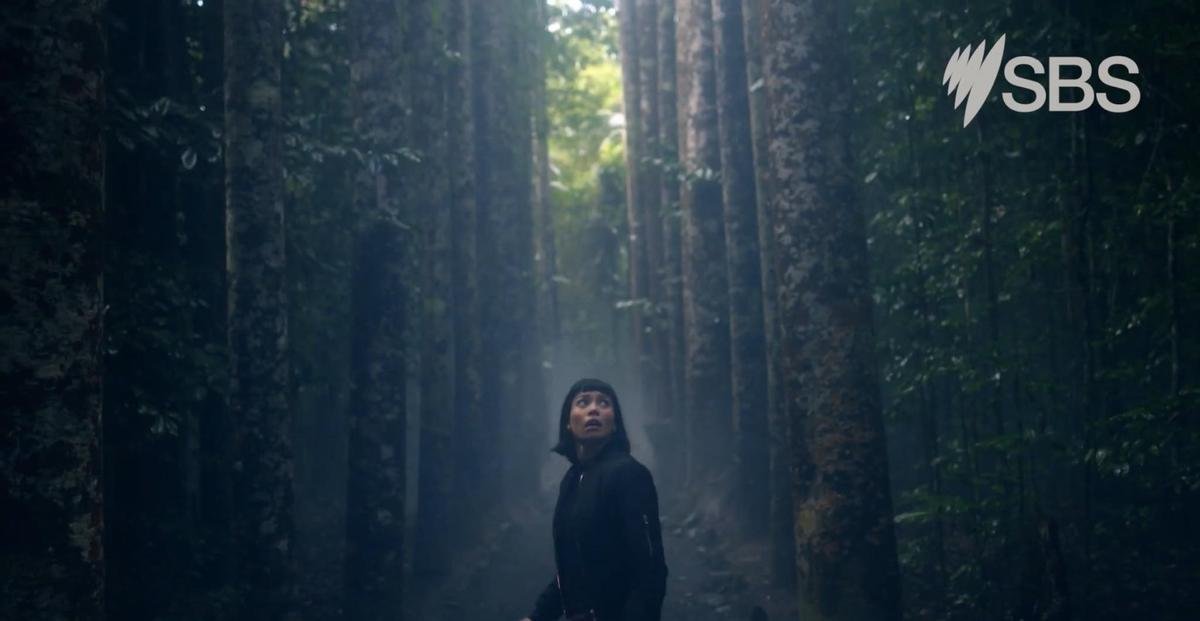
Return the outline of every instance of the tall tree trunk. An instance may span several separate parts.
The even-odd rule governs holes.
[[[666,342],[666,380],[669,398],[662,412],[677,424],[682,420],[684,353],[680,251],[681,247],[680,227],[679,140],[676,63],[676,0],[659,0],[657,21],[658,97],[658,137],[662,167],[660,173],[660,212],[662,245],[660,250],[661,274]],[[674,464],[668,469],[677,469],[678,464]]]
[[[688,42],[688,95],[684,125],[686,149],[684,164],[686,179],[682,197],[683,215],[682,248],[683,304],[686,348],[685,379],[685,407],[689,418],[690,480],[696,475],[707,477],[725,471],[731,451],[727,439],[730,429],[728,297],[722,200],[719,173],[721,166],[717,117],[711,0],[688,0],[688,15],[679,39]]]
[[[347,507],[346,607],[348,619],[393,619],[401,616],[403,598],[404,530],[406,481],[406,351],[405,334],[408,324],[408,251],[404,246],[411,239],[402,228],[402,174],[394,156],[408,137],[403,119],[407,110],[402,95],[404,49],[400,41],[402,22],[398,4],[389,0],[365,0],[350,4],[352,55],[351,75],[356,140],[368,161],[356,172],[354,196],[355,212],[360,220],[352,288],[351,396],[349,417]]]
[[[447,131],[446,168],[450,181],[449,194],[453,252],[452,256],[454,360],[455,491],[454,497],[459,504],[452,513],[462,519],[457,530],[474,528],[471,517],[479,514],[485,463],[481,451],[482,429],[481,408],[481,345],[477,248],[477,219],[475,197],[474,123],[472,109],[471,0],[449,0],[446,7],[447,71],[445,82],[446,123]]]
[[[531,92],[530,62],[526,41],[534,21],[533,0],[486,0],[473,5],[474,38],[473,61],[477,103],[476,116],[476,185],[482,320],[487,329],[483,341],[483,357],[494,372],[484,376],[484,403],[495,404],[502,439],[494,448],[503,452],[502,471],[508,492],[516,496],[530,492],[535,482],[535,457],[525,450],[531,437],[543,437],[541,369],[538,360],[536,322],[536,288],[533,262]]]
[[[551,355],[553,347],[561,338],[556,277],[557,254],[553,221],[553,202],[551,190],[551,167],[549,155],[549,137],[550,129],[546,88],[548,34],[547,29],[548,9],[544,1],[537,0],[534,30],[529,40],[534,75],[533,92],[533,155],[534,159],[533,214],[538,300],[537,320],[543,359]]]
[[[234,509],[233,488],[233,421],[223,393],[210,391],[205,403],[207,414],[199,419],[198,441],[200,489],[198,501],[199,525],[207,544],[204,557],[197,559],[198,588],[209,594],[226,589],[236,561],[236,543],[231,535]],[[226,248],[224,162],[220,159],[202,170],[203,176],[196,182],[205,190],[200,198],[204,220],[205,254],[193,253],[189,259],[205,266],[197,276],[209,291],[210,306],[203,316],[207,343],[221,351],[227,338],[227,290],[224,271]],[[197,39],[204,53],[196,71],[206,83],[221,84],[224,73],[224,0],[213,0],[205,4],[207,9],[202,16]],[[224,93],[215,89],[200,99],[208,109],[210,119],[224,119]]]
[[[415,171],[414,211],[419,214],[423,241],[422,304],[419,465],[414,567],[420,573],[443,573],[447,568],[451,532],[447,529],[453,492],[454,462],[451,443],[454,429],[452,299],[450,268],[451,213],[447,197],[443,135],[443,69],[444,48],[442,3],[437,0],[409,0],[407,40],[413,118],[421,120],[412,126],[412,143],[423,156]]]
[[[350,621],[396,619],[401,617],[404,594],[404,529],[406,486],[406,383],[395,378],[404,378],[407,368],[403,339],[406,325],[403,234],[393,222],[373,218],[359,237],[352,290],[353,322],[351,357],[353,391],[350,403],[346,523],[347,555],[345,567],[346,613]]]
[[[621,0],[618,4],[619,41],[622,79],[623,109],[625,124],[626,204],[628,236],[628,267],[629,297],[634,303],[631,307],[632,348],[635,376],[640,384],[634,390],[639,394],[646,394],[654,385],[645,379],[651,366],[651,340],[647,333],[649,314],[646,309],[649,302],[650,281],[646,227],[647,211],[645,201],[645,137],[641,91],[647,86],[641,82],[641,68],[645,61],[640,56],[643,51],[639,43],[640,24],[646,22],[646,16],[639,16],[639,9],[644,8],[638,0]]]
[[[767,414],[770,491],[769,521],[772,582],[778,586],[794,587],[795,581],[795,540],[793,532],[793,508],[791,496],[790,441],[790,421],[785,410],[782,388],[783,381],[779,374],[781,352],[776,304],[778,283],[775,267],[774,235],[772,229],[770,171],[767,130],[768,104],[763,76],[762,17],[766,8],[766,0],[751,0],[743,6],[744,37],[756,184],[756,205],[766,360]]]
[[[781,275],[779,306],[789,415],[793,418],[794,492],[800,617],[815,620],[886,620],[900,617],[898,571],[875,353],[863,214],[855,200],[848,140],[850,91],[845,25],[839,4],[826,0],[771,0],[767,14],[766,73],[770,112],[770,149],[778,270]]]
[[[496,76],[496,60],[502,51],[496,14],[496,0],[470,0],[470,62],[473,135],[474,191],[476,256],[480,334],[480,359],[489,361],[488,369],[480,368],[480,404],[500,404],[500,380],[495,363],[502,346],[498,339],[496,321],[497,265],[500,254],[494,232],[492,195],[495,191],[496,161],[490,150],[497,124],[502,123],[496,117],[498,103],[494,91],[506,81],[506,76]],[[487,507],[499,502],[504,476],[503,467],[482,468],[479,484],[481,492],[480,501]],[[502,442],[483,442],[481,437],[478,456],[481,464],[495,464],[502,453]],[[506,357],[505,368],[511,370],[511,359]],[[511,426],[512,422],[504,411],[505,424]]]
[[[641,237],[645,268],[646,305],[641,307],[644,322],[643,333],[643,400],[660,445],[670,440],[662,439],[663,432],[672,433],[662,422],[666,414],[662,407],[670,401],[669,386],[666,381],[668,346],[668,329],[661,311],[666,300],[663,282],[663,243],[661,164],[662,153],[659,135],[659,73],[658,50],[659,12],[658,0],[637,0],[637,47],[639,114],[641,146],[638,195],[642,229]]]
[[[767,531],[769,507],[769,453],[767,441],[767,384],[765,338],[763,325],[762,280],[758,235],[757,200],[743,31],[742,0],[712,0],[716,65],[717,96],[730,321],[732,410],[743,530],[750,535],[759,535]]]
[[[137,136],[130,123],[116,123],[106,134],[105,243],[106,352],[104,386],[104,445],[107,615],[117,618],[146,618],[176,615],[180,602],[190,600],[192,544],[200,539],[192,529],[189,508],[197,456],[187,453],[199,420],[210,413],[192,396],[205,385],[208,373],[196,369],[201,356],[179,356],[180,346],[195,333],[194,320],[209,311],[196,305],[173,304],[169,300],[206,298],[224,311],[223,296],[191,279],[192,252],[210,239],[223,257],[224,239],[203,236],[202,219],[184,215],[214,213],[194,201],[204,191],[181,193],[181,185],[195,180],[199,187],[222,189],[221,178],[185,171],[178,158],[164,157],[161,143]],[[197,109],[188,85],[182,4],[135,0],[115,0],[108,3],[108,72],[105,86],[119,108],[148,107],[164,99]],[[159,326],[163,338],[147,338],[147,325]],[[215,346],[226,339],[223,330],[213,341],[194,341]]]
[[[101,439],[102,235],[104,152],[102,135],[104,34],[101,2],[6,5],[0,11],[0,28],[5,34],[6,65],[20,69],[6,73],[0,95],[0,135],[4,135],[8,162],[1,173],[0,226],[5,248],[0,293],[5,308],[0,337],[0,397],[5,405],[0,440],[0,500],[5,523],[0,539],[0,617],[58,620],[100,620],[103,616],[104,565],[102,543]]]
[[[921,383],[919,391],[919,412],[922,459],[927,483],[934,494],[943,494],[939,448],[938,391],[927,358],[937,346],[937,339],[932,328],[934,312],[929,293],[929,277],[927,272],[929,240],[925,228],[913,226],[911,230],[913,259],[916,269],[915,305],[920,317],[918,335],[923,346],[922,360],[918,362],[918,372],[927,379]],[[945,521],[937,515],[933,529],[934,544],[929,557],[933,567],[932,572],[936,579],[935,588],[946,588]],[[925,184],[933,185],[935,195],[937,190],[934,180],[927,180],[916,154],[914,123],[907,123],[906,128],[907,163],[910,170],[913,188],[921,188]],[[924,209],[925,201],[918,196],[909,201],[907,215],[915,222],[923,221],[928,217]],[[916,102],[910,98],[909,107],[912,118],[916,118]]]
[[[293,596],[290,554],[292,535],[292,488],[291,419],[288,400],[287,300],[280,99],[283,8],[278,2],[253,1],[225,6],[225,139],[227,240],[228,334],[231,380],[229,402],[234,423],[236,528],[240,558],[238,579],[245,593],[241,615],[246,619],[279,618],[288,610]]]

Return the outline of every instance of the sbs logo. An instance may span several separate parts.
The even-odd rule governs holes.
[[[1096,92],[1088,81],[1092,75],[1092,65],[1087,59],[1071,56],[1049,56],[1048,88],[1038,81],[1018,74],[1018,68],[1028,67],[1034,77],[1048,73],[1045,65],[1035,57],[1018,55],[1004,64],[1004,79],[1014,88],[1027,91],[1026,101],[1019,101],[1014,92],[1002,92],[1002,100],[1006,107],[1016,112],[1027,113],[1038,110],[1049,101],[1048,109],[1053,112],[1073,112],[1085,110],[1095,103],[1108,112],[1121,113],[1132,111],[1140,101],[1140,91],[1135,83],[1113,76],[1113,67],[1121,67],[1127,75],[1139,74],[1138,66],[1131,58],[1124,56],[1111,56],[1100,62],[1096,72],[1100,84],[1127,93],[1121,101],[1114,101],[1106,92]],[[945,68],[942,83],[947,86],[947,94],[955,94],[954,106],[957,110],[965,100],[963,127],[967,126],[979,111],[993,88],[1004,53],[1005,35],[1001,35],[989,51],[984,40],[973,51],[970,45],[955,50]],[[1077,101],[1063,101],[1062,92],[1068,89],[1077,90],[1082,94]],[[1073,67],[1077,77],[1063,77],[1063,67]]]

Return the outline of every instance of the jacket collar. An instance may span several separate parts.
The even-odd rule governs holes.
[[[570,460],[574,468],[577,468],[586,470],[600,463],[608,460],[622,452],[617,445],[619,443],[610,440],[598,454],[586,461],[579,461],[578,458],[573,456]]]

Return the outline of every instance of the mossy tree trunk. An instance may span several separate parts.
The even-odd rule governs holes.
[[[447,141],[446,158],[451,218],[452,270],[454,314],[454,369],[455,483],[457,507],[453,512],[461,521],[457,525],[471,531],[477,526],[471,517],[479,514],[485,463],[481,451],[482,434],[481,345],[477,248],[477,218],[475,196],[474,130],[472,93],[471,0],[449,0],[446,7],[447,63],[445,90]]]
[[[686,70],[687,94],[683,124],[686,149],[684,160],[685,181],[682,196],[682,294],[685,340],[685,410],[689,418],[689,480],[721,473],[730,465],[731,446],[727,439],[731,428],[730,420],[728,295],[721,183],[719,179],[721,164],[716,98],[716,80],[711,3],[707,0],[688,0],[687,19],[680,24],[680,40],[688,44]]]
[[[873,331],[864,218],[854,195],[848,136],[851,90],[843,6],[826,0],[772,0],[763,21],[767,24],[765,77],[768,90],[771,177],[779,285],[779,308],[787,405],[793,423],[794,492],[799,607],[802,618],[823,621],[855,621],[899,619],[898,571]]]
[[[351,76],[355,114],[355,137],[365,158],[355,178],[354,203],[359,225],[352,289],[351,397],[349,417],[347,507],[346,612],[350,620],[400,619],[404,594],[404,530],[406,482],[406,336],[409,314],[409,246],[413,244],[412,228],[402,221],[404,191],[403,186],[410,164],[399,154],[407,139],[407,107],[403,95],[404,61],[402,5],[388,0],[365,0],[350,4],[352,55]]]
[[[683,355],[682,302],[680,265],[680,206],[677,80],[675,0],[658,0],[656,55],[658,62],[658,80],[656,89],[658,100],[658,141],[661,159],[659,212],[658,217],[661,221],[660,278],[662,286],[663,322],[665,326],[665,382],[668,400],[662,411],[674,421],[682,420]]]
[[[225,110],[227,323],[230,378],[229,406],[234,428],[234,495],[237,499],[235,525],[239,553],[238,578],[243,594],[241,616],[246,619],[279,618],[290,608],[294,595],[290,552],[292,544],[292,458],[289,395],[288,336],[280,83],[282,55],[283,8],[279,3],[255,1],[225,5]]]
[[[5,524],[0,535],[0,617],[58,620],[98,620],[103,617],[104,559],[102,543],[101,439],[102,235],[104,152],[102,136],[104,34],[101,2],[6,3],[0,13],[7,66],[19,68],[6,73],[0,95],[0,127],[9,160],[0,176],[0,232],[5,242],[0,272],[0,304],[4,308],[0,334],[0,397],[4,401],[0,439],[0,500]]]
[[[727,263],[731,351],[731,380],[734,438],[743,531],[749,535],[759,535],[767,531],[769,500],[769,453],[767,441],[767,378],[756,188],[743,30],[742,0],[712,0],[716,65],[717,101],[720,137],[720,153]]]
[[[543,408],[542,386],[537,341],[532,195],[533,176],[532,95],[534,75],[527,43],[536,15],[534,0],[485,0],[472,5],[473,46],[472,55],[475,108],[476,168],[476,202],[478,221],[480,303],[483,331],[483,357],[494,372],[483,375],[483,402],[496,408],[493,423],[500,429],[500,442],[493,443],[493,450],[504,451],[503,474],[506,492],[518,495],[531,492],[536,480],[535,457],[525,451],[530,437],[541,437]]]
[[[454,424],[453,381],[453,338],[451,260],[451,206],[448,200],[448,178],[445,173],[444,110],[443,89],[445,49],[443,3],[436,0],[410,0],[408,38],[413,116],[421,121],[412,125],[412,142],[422,157],[414,172],[415,182],[414,211],[419,214],[423,240],[422,283],[421,380],[418,486],[414,568],[421,573],[441,573],[447,570],[451,534],[447,526],[450,515],[455,466],[452,443]]]
[[[188,64],[186,7],[180,3],[139,0],[110,0],[107,4],[108,63],[105,84],[113,114],[106,132],[105,193],[105,303],[104,444],[107,614],[114,618],[176,617],[190,600],[201,547],[200,498],[202,456],[199,449],[201,423],[224,417],[223,390],[213,390],[209,377],[222,371],[219,357],[206,352],[223,352],[225,337],[223,161],[204,158],[182,161],[156,132],[173,126],[166,119],[181,110],[196,110],[203,99],[190,89],[191,68]],[[216,28],[217,48],[204,49],[205,64],[216,65],[219,84],[222,29]],[[208,95],[206,120],[220,122],[219,89]],[[145,121],[127,112],[140,109],[161,110]],[[193,347],[208,351],[194,355],[180,355]]]
[[[789,442],[789,421],[783,408],[782,379],[779,374],[780,353],[778,316],[776,307],[778,280],[775,268],[775,243],[772,229],[770,171],[767,132],[768,113],[766,91],[763,75],[763,29],[762,16],[766,7],[766,0],[750,0],[743,5],[744,36],[751,125],[754,150],[762,302],[766,358],[768,444],[770,479],[769,523],[772,582],[778,586],[793,586],[795,579],[795,543],[793,528]]]
[[[547,55],[549,40],[547,29],[548,8],[544,1],[537,0],[534,28],[529,38],[530,54],[534,74],[533,91],[533,154],[534,160],[533,211],[535,243],[534,254],[537,278],[538,304],[537,321],[543,358],[552,357],[554,346],[562,339],[556,276],[557,253],[553,214],[553,196],[551,190],[551,164],[549,154],[549,140],[550,128],[546,81],[547,75]]]
[[[662,152],[659,127],[660,122],[659,91],[660,75],[658,54],[659,0],[637,0],[637,54],[639,113],[641,148],[637,192],[641,217],[641,237],[646,272],[644,276],[646,293],[645,305],[641,306],[643,321],[643,393],[649,422],[654,422],[659,435],[668,430],[660,424],[668,414],[663,407],[670,403],[670,387],[667,381],[669,328],[663,311],[666,300],[663,273],[664,260],[663,249],[664,243],[662,213]]]
[[[626,178],[625,206],[626,205],[629,299],[634,302],[629,308],[632,337],[632,362],[639,385],[635,388],[639,393],[651,387],[644,382],[650,362],[650,340],[647,335],[648,314],[645,309],[650,293],[649,261],[647,257],[645,196],[644,185],[645,168],[642,164],[645,146],[641,91],[646,87],[641,82],[640,68],[642,63],[639,41],[639,9],[643,8],[637,0],[622,0],[617,3],[623,104],[622,108],[625,122],[624,143]]]

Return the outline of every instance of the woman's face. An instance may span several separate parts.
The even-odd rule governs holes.
[[[599,391],[585,391],[577,394],[572,401],[568,426],[570,431],[577,442],[597,442],[606,440],[611,437],[615,429],[615,417],[612,400],[607,394]]]

